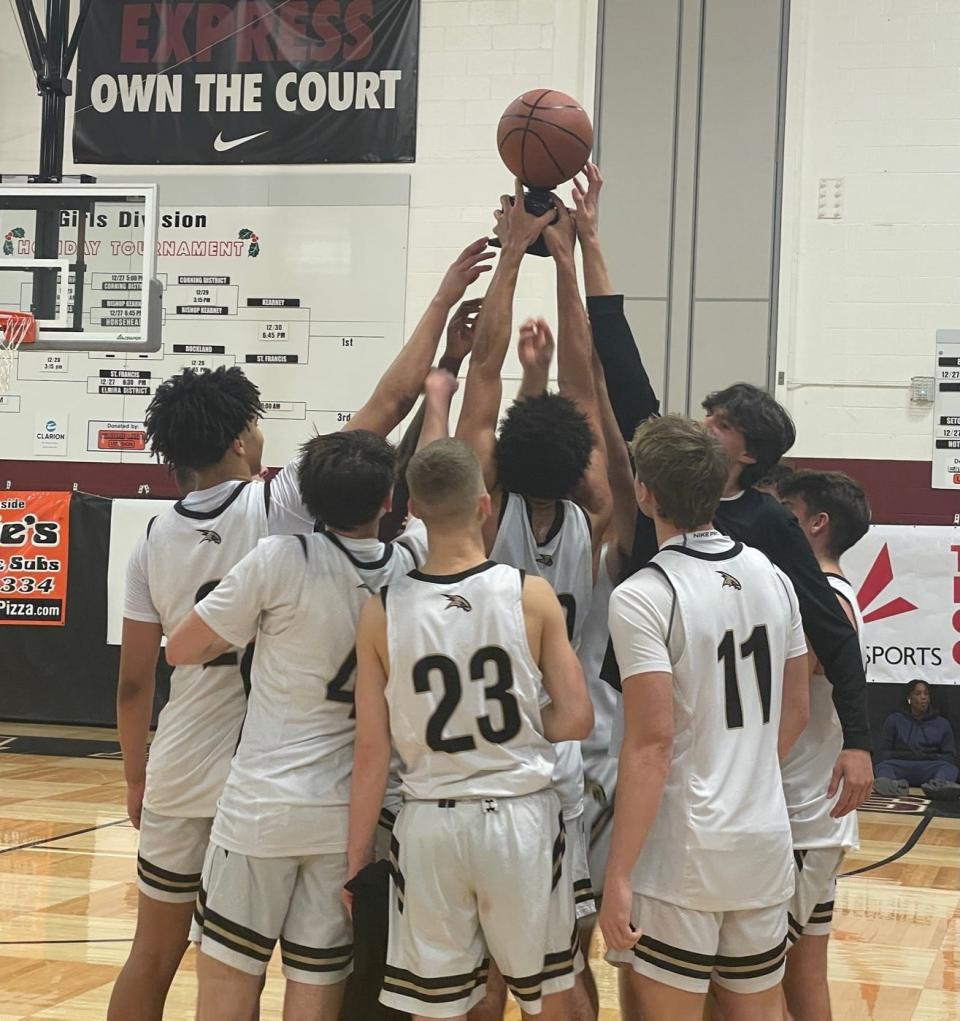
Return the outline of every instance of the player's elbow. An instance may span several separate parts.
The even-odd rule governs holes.
[[[584,686],[582,695],[578,692],[554,706],[546,731],[547,738],[553,742],[581,741],[589,738],[594,726],[594,713],[592,704]]]
[[[190,661],[188,657],[187,643],[177,636],[176,632],[168,638],[165,650],[165,657],[167,662],[170,666],[175,667],[187,665]]]
[[[121,668],[118,680],[117,700],[121,704],[135,701],[148,689],[152,689],[155,681],[153,676],[140,669],[133,670]]]

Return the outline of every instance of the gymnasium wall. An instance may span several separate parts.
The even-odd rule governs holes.
[[[934,331],[960,323],[960,291],[956,271],[960,261],[960,123],[960,4],[943,0],[805,0],[791,4],[777,366],[783,378],[777,394],[797,418],[798,440],[794,453],[803,457],[929,462],[931,455],[932,409],[908,402],[909,377],[934,374]],[[921,520],[927,499],[952,496],[953,513],[960,509],[955,494],[932,493],[921,483],[912,491],[914,520]]]
[[[492,229],[492,212],[500,194],[513,186],[498,157],[495,142],[496,121],[508,102],[525,89],[551,85],[577,96],[588,110],[593,109],[597,13],[597,0],[421,0],[421,17],[417,159],[414,165],[371,167],[290,167],[281,172],[307,177],[320,191],[346,172],[353,176],[410,174],[407,266],[405,272],[405,335],[412,329],[450,261],[465,244]],[[0,172],[35,172],[39,146],[40,103],[10,5],[0,5],[0,92],[3,114],[0,136]],[[538,313],[555,319],[553,272],[548,260],[532,260],[525,266],[518,291],[517,316]],[[89,475],[51,457],[28,474],[26,466],[18,469],[14,486],[68,486],[79,479],[82,487],[111,494],[110,482],[100,472],[88,483]],[[71,145],[68,127],[66,173],[90,172],[106,178],[114,168],[76,166],[70,162]],[[235,179],[278,174],[279,168],[231,168],[225,172]],[[221,168],[164,168],[164,172],[222,177]],[[156,168],[127,166],[112,171],[129,179],[149,175]],[[357,369],[371,374],[371,387],[381,367],[364,365]],[[507,362],[507,376],[519,375],[512,354]],[[1,472],[0,486],[12,472]],[[397,274],[404,275],[403,265],[398,260]],[[285,257],[297,260],[293,248]]]

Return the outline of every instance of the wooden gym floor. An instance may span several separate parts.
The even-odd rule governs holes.
[[[121,764],[112,759],[0,754],[0,1020],[99,1021],[104,1017],[113,979],[126,956],[134,927],[136,903],[135,872],[136,833],[126,820]],[[907,857],[879,870],[840,882],[830,963],[830,982],[837,1021],[960,1021],[960,820],[936,819]],[[866,813],[861,816],[861,850],[847,860],[848,869],[881,859],[901,847],[918,819]],[[167,1017],[176,1020],[193,1018],[195,972],[191,950],[168,999]],[[618,1018],[613,971],[602,962],[596,944],[593,953],[602,996],[601,1021]],[[113,739],[113,732],[76,728],[41,728],[2,724],[3,734],[38,734]],[[283,979],[274,965],[265,989],[261,1019],[279,1019]]]

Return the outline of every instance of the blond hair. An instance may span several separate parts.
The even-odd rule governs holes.
[[[700,424],[684,416],[668,415],[646,421],[639,426],[632,441],[631,448],[637,479],[649,489],[654,498],[658,514],[678,528],[690,530],[711,520],[718,506],[728,477],[729,459],[721,443]]]
[[[426,522],[465,519],[475,512],[478,499],[485,491],[482,469],[474,450],[463,441],[452,438],[444,438],[431,443],[419,451],[411,459],[405,473],[410,496],[419,514]]]

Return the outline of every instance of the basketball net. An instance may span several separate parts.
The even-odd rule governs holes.
[[[14,311],[0,311],[0,329],[2,336],[0,343],[0,394],[6,393],[9,389],[13,376],[13,370],[19,349],[22,344],[33,343],[36,339],[37,330],[35,317],[30,312]]]

